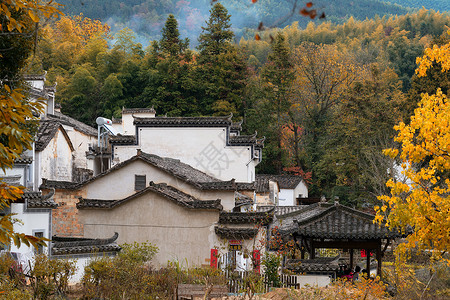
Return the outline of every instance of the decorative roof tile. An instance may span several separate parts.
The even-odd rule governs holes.
[[[106,239],[92,239],[84,238],[64,237],[60,237],[54,236],[52,239],[52,255],[58,255],[81,254],[88,254],[106,252],[119,252],[122,248],[115,243],[118,237],[118,233],[116,232],[113,237]]]
[[[23,194],[21,198],[26,202],[27,208],[51,208],[51,209],[55,208],[59,205],[53,200],[54,190],[51,191],[51,192],[43,196],[41,192],[25,191]]]
[[[259,229],[255,228],[231,228],[215,226],[215,233],[220,237],[226,239],[249,239],[254,238],[257,234]]]
[[[276,181],[280,189],[295,189],[299,183],[301,183],[303,180],[301,176],[289,175],[280,175],[260,174],[256,174],[255,178],[256,186],[256,193],[265,193],[269,192],[269,181]]]
[[[243,121],[242,120],[238,122],[232,122],[231,126],[230,127],[230,132],[240,133],[238,132],[242,131],[242,125]]]
[[[33,161],[33,157],[29,156],[22,155],[22,156],[18,157],[20,158],[15,159],[14,163],[17,164],[31,164]]]
[[[229,181],[222,181],[199,170],[194,168],[189,165],[184,163],[179,160],[145,153],[141,151],[137,155],[123,162],[118,164],[102,173],[81,183],[74,183],[58,181],[43,180],[42,188],[52,188],[50,187],[65,189],[76,189],[90,182],[107,175],[137,160],[141,160],[150,164],[190,184],[199,189],[206,190],[234,190],[232,191],[246,190],[250,191],[254,190],[254,183],[243,183],[237,182],[233,179]]]
[[[134,118],[134,125],[142,127],[224,127],[231,126],[232,122],[231,119],[232,115],[228,116],[222,117],[164,117],[142,118]]]
[[[272,222],[273,218],[273,211],[269,212],[221,212],[219,216],[219,224],[254,224],[267,225]]]
[[[71,189],[71,190],[79,188],[81,185],[81,184],[76,182],[62,181],[58,181],[50,180],[43,178],[42,179],[42,183],[40,187],[38,188],[43,189],[53,189],[51,188],[58,189]]]
[[[235,192],[235,207],[238,207],[248,205],[252,205],[254,201],[253,200],[252,198],[246,195],[242,194],[238,192]]]
[[[120,135],[120,134],[116,136],[109,136],[109,141],[111,144],[120,145],[134,145],[137,143],[135,135]]]
[[[200,200],[173,187],[166,184],[156,184],[150,181],[150,185],[146,188],[130,196],[120,200],[110,200],[90,199],[80,198],[80,200],[77,204],[77,209],[112,209],[126,202],[136,198],[149,192],[153,192],[176,203],[176,204],[189,209],[203,209],[222,210],[221,199],[211,200]]]

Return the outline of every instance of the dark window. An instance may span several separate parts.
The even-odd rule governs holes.
[[[145,189],[146,185],[146,175],[135,175],[135,190],[138,191]]]
[[[35,252],[36,254],[40,254],[44,253],[44,250],[43,245],[38,245],[37,250],[35,247]],[[33,235],[38,238],[43,238],[44,236],[44,232],[40,231],[35,231]]]

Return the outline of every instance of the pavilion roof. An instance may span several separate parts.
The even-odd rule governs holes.
[[[333,205],[328,204],[326,205],[320,203],[311,207],[308,209],[295,212],[298,217],[292,218],[288,225],[281,228],[280,232],[282,235],[293,234],[308,238],[337,239],[360,239],[365,240],[370,239],[393,238],[402,236],[399,232],[391,230],[385,226],[374,223],[374,215],[368,214],[337,203]]]

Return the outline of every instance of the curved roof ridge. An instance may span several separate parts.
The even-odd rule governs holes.
[[[149,192],[153,192],[172,201],[181,206],[192,209],[215,209],[222,210],[221,199],[209,200],[199,200],[193,196],[164,183],[157,184],[153,182],[150,182],[148,187],[129,196],[122,199],[116,200],[89,199],[80,197],[79,201],[76,205],[78,209],[112,209],[124,203],[136,198]]]

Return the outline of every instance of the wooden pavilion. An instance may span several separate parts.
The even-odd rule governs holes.
[[[370,273],[370,252],[375,253],[375,257],[377,261],[377,274],[381,276],[382,257],[388,246],[391,240],[402,236],[399,232],[390,230],[386,227],[378,224],[374,224],[374,216],[342,205],[336,202],[335,204],[321,203],[314,204],[290,214],[277,216],[277,220],[280,224],[285,223],[279,230],[284,239],[293,239],[301,253],[301,258],[305,259],[305,252],[309,252],[309,261],[316,259],[316,249],[323,248],[348,249],[350,253],[350,269],[353,269],[354,262],[353,251],[355,249],[365,250],[366,256],[366,270]]]

